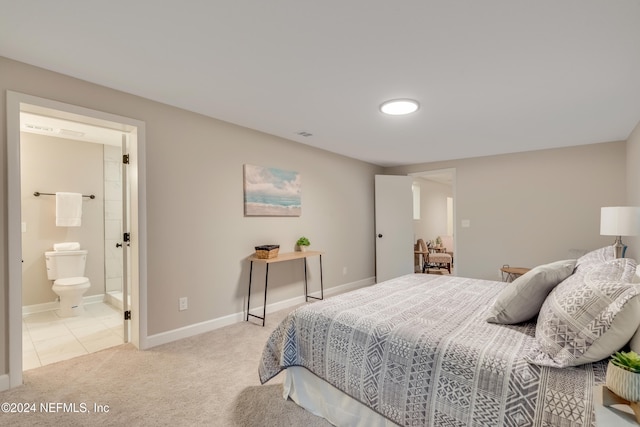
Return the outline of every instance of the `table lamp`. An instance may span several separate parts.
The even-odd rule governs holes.
[[[623,258],[625,245],[622,243],[621,236],[636,236],[640,230],[640,207],[601,207],[601,214],[600,235],[617,236],[614,243],[616,258]]]

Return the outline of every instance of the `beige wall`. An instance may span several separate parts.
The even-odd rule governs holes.
[[[627,205],[632,206],[640,206],[640,121],[627,141],[626,161]],[[639,260],[640,258],[640,236],[635,237],[628,237],[623,240],[628,244],[628,247],[626,256]]]
[[[21,177],[22,221],[26,228],[22,235],[23,275],[23,306],[51,302],[58,298],[51,288],[52,282],[47,279],[44,252],[51,250],[55,242],[76,241],[88,252],[85,274],[90,280],[91,286],[84,295],[88,296],[104,293],[104,233],[103,174],[103,145],[26,133],[21,133]],[[78,192],[86,195],[94,194],[96,199],[83,198],[83,208],[82,223],[81,227],[56,227],[55,222],[55,196],[33,196],[34,191],[53,193],[60,191]]]
[[[324,249],[325,284],[326,288],[370,278],[374,275],[374,243],[373,189],[375,173],[405,173],[448,168],[456,168],[458,233],[457,260],[464,268],[457,274],[479,277],[497,278],[497,269],[504,263],[531,265],[565,257],[569,249],[592,248],[609,243],[611,238],[598,236],[599,207],[627,201],[626,181],[638,178],[638,131],[630,149],[623,142],[385,169],[381,168],[127,94],[2,58],[0,58],[0,133],[3,143],[0,152],[0,195],[3,205],[0,213],[2,253],[7,254],[6,89],[142,120],[146,123],[148,267],[148,331],[151,335],[243,311],[249,271],[245,259],[257,244],[279,243],[283,251],[292,250],[296,238],[303,234],[311,239],[313,249]],[[303,214],[298,218],[247,218],[243,216],[242,167],[246,163],[299,171],[302,177]],[[269,303],[299,296],[302,291],[301,272],[283,265],[270,271],[273,282],[269,294]],[[0,306],[4,315],[0,317],[0,340],[5,350],[0,353],[0,374],[7,371],[7,257],[0,255]],[[178,312],[178,297],[189,297],[189,310]],[[460,219],[470,219],[471,228],[459,228]],[[632,178],[626,175],[624,164],[634,169]],[[635,152],[635,159],[624,159]]]
[[[592,249],[612,242],[612,238],[599,235],[600,207],[626,203],[625,141],[567,148],[433,163],[386,169],[386,173],[400,174],[449,168],[456,168],[456,275],[497,280],[499,268],[504,264],[516,266],[531,266],[568,257],[572,249]],[[470,228],[461,228],[461,220],[470,220]]]
[[[374,175],[381,172],[382,168],[151,101],[0,57],[0,133],[2,140],[0,155],[0,197],[4,206],[0,210],[2,253],[7,254],[6,91],[11,90],[141,120],[146,123],[148,270],[148,334],[152,335],[243,311],[247,292],[249,268],[246,257],[252,253],[256,244],[279,243],[283,252],[293,250],[296,239],[303,234],[310,238],[313,249],[327,251],[323,259],[325,288],[371,279],[374,275],[374,232],[373,197]],[[243,164],[253,164],[298,171],[302,179],[302,216],[293,218],[245,218],[243,212]],[[269,303],[299,297],[303,292],[302,265],[282,264],[270,269]],[[8,284],[6,254],[0,258],[1,285],[0,300],[3,314],[0,318],[0,374],[7,371],[7,328],[6,307]],[[187,296],[190,309],[178,312],[178,298]],[[312,263],[310,267],[312,278],[318,283],[317,267]],[[263,281],[260,273],[255,283]]]
[[[147,169],[149,269],[149,333],[153,334],[242,311],[247,293],[250,266],[245,260],[258,244],[280,244],[282,253],[293,251],[296,239],[305,234],[310,240],[312,249],[327,251],[323,261],[325,286],[329,287],[374,277],[373,177],[378,168],[364,163],[310,148],[306,146],[175,109],[168,109],[165,119],[169,126],[147,120]],[[302,182],[302,216],[291,218],[243,217],[243,164],[267,166],[300,172]],[[270,269],[269,301],[273,302],[299,296],[303,290],[301,264],[278,264]],[[178,298],[189,297],[189,311],[177,312]],[[312,264],[310,270],[317,283],[318,275],[316,266]],[[262,283],[262,270],[258,268],[256,283]]]

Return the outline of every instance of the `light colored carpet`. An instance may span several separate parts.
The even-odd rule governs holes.
[[[15,414],[0,413],[0,425],[27,426],[83,426],[87,425],[124,426],[278,426],[331,426],[328,422],[307,412],[291,401],[282,399],[282,373],[264,385],[260,385],[257,370],[262,348],[269,334],[290,310],[268,314],[265,328],[250,322],[243,322],[203,334],[138,352],[132,345],[124,345],[24,372],[24,386],[0,393],[0,402],[36,404],[36,412]],[[75,412],[69,412],[73,407],[48,406],[60,412],[43,412],[41,404],[75,404]],[[94,404],[109,408],[107,413],[94,413]]]

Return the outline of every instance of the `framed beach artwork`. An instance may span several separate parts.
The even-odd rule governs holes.
[[[301,178],[298,172],[252,165],[244,165],[244,204],[245,216],[301,216]]]

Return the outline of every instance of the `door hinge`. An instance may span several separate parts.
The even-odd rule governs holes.
[[[131,312],[130,310],[126,310],[125,312],[124,310],[124,320],[131,320]]]
[[[131,233],[127,232],[123,234],[123,241],[126,242],[130,242],[130,234]]]
[[[125,154],[124,156],[123,154],[123,164],[129,164],[129,154]]]

